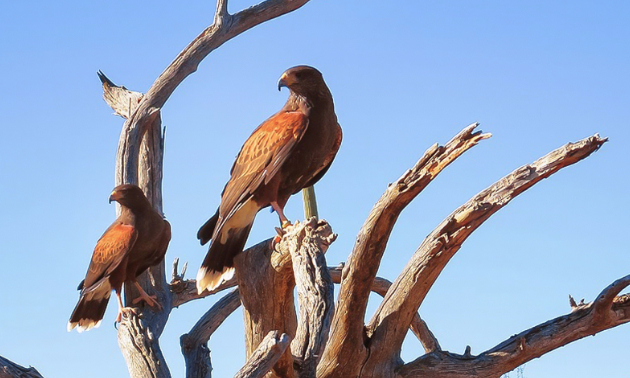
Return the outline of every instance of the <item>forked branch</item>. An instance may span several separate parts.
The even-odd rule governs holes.
[[[458,157],[484,139],[489,138],[491,134],[484,134],[474,131],[478,124],[474,124],[465,128],[444,146],[433,145],[416,164],[400,178],[389,186],[372,210],[359,233],[356,243],[342,274],[342,281],[334,317],[331,327],[331,336],[318,369],[318,376],[324,377],[341,376],[352,377],[357,376],[361,367],[367,356],[367,350],[364,344],[364,318],[371,285],[375,277],[390,234],[400,213],[441,171]],[[409,322],[404,328],[408,328]]]
[[[561,169],[585,158],[598,149],[606,140],[596,135],[574,143],[570,143],[548,154],[531,164],[519,168],[480,193],[449,215],[423,242],[395,282],[376,312],[368,326],[368,336],[371,336],[371,350],[370,359],[363,371],[369,371],[368,376],[372,376],[382,369],[394,369],[394,366],[385,367],[388,362],[393,362],[402,344],[405,330],[431,287],[445,266],[459,249],[468,236],[493,214],[511,201],[516,196]]]

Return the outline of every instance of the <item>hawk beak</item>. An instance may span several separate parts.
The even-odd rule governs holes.
[[[293,84],[293,82],[289,77],[285,71],[281,77],[278,82],[277,85],[279,91],[280,91],[282,87],[289,87],[289,85]]]
[[[110,195],[109,200],[110,205],[112,201],[117,201],[120,197],[119,193],[117,191],[113,191]]]

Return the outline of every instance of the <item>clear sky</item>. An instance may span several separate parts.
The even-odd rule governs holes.
[[[199,226],[214,212],[235,155],[253,128],[282,106],[288,93],[276,91],[275,82],[286,68],[302,63],[320,68],[333,94],[345,138],[332,169],[316,187],[320,211],[340,236],[327,253],[330,266],[346,260],[360,227],[378,197],[435,142],[444,143],[465,126],[478,120],[482,129],[495,135],[458,159],[404,211],[392,236],[378,275],[393,280],[428,233],[456,207],[509,172],[566,143],[598,133],[611,139],[600,151],[525,192],[476,231],[440,276],[420,311],[445,349],[462,354],[467,344],[475,355],[525,329],[570,311],[568,294],[591,301],[606,285],[630,273],[628,222],[630,83],[630,2],[532,1],[313,1],[297,11],[249,31],[214,51],[175,92],[163,109],[162,119],[167,128],[164,180],[164,210],[174,229],[166,261],[188,261],[192,278],[206,252],[194,237]],[[196,35],[213,21],[214,1],[2,1],[0,3],[1,136],[0,141],[0,263],[3,288],[0,292],[0,354],[20,364],[35,366],[45,377],[96,378],[128,375],[113,329],[116,308],[113,300],[100,328],[83,334],[66,333],[66,323],[78,297],[75,287],[83,277],[96,241],[115,216],[115,208],[106,202],[114,183],[114,159],[122,120],[103,102],[96,70],[102,70],[117,84],[145,92],[157,76]],[[630,324],[566,346],[526,365],[527,378],[568,377],[628,378],[627,356],[630,351]],[[210,340],[215,377],[231,377],[244,363],[242,314],[239,309]],[[185,375],[178,340],[218,298],[210,298],[175,309],[160,342],[174,377]],[[272,235],[277,215],[260,212],[250,238],[250,245]],[[407,362],[421,353],[421,345],[412,338],[404,344],[403,357]],[[294,197],[285,211],[292,220],[301,218],[301,198]],[[254,3],[242,0],[229,2],[232,13]],[[375,296],[369,316],[379,302]]]

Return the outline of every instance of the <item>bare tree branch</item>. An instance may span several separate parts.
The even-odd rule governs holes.
[[[124,87],[115,85],[100,69],[97,74],[102,83],[103,89],[103,98],[106,102],[114,111],[118,115],[126,119],[128,119],[134,112],[142,98],[144,94],[137,92],[131,91]]]
[[[626,276],[607,287],[593,303],[588,303],[566,315],[551,320],[536,326],[511,337],[493,348],[477,356],[465,356],[444,352],[436,352],[425,355],[403,366],[398,372],[402,378],[426,377],[469,378],[474,370],[476,376],[485,377],[498,377],[531,360],[579,339],[625,323],[630,322],[630,295],[614,296],[630,284],[630,276]],[[609,314],[605,319],[598,315],[598,308],[602,296],[607,298],[605,306]],[[613,300],[607,301],[612,296]]]
[[[219,0],[213,24],[205,30],[183,50],[156,80],[144,96],[116,86],[101,73],[105,99],[118,114],[126,118],[120,135],[116,163],[116,185],[127,183],[139,185],[157,210],[162,212],[161,184],[162,178],[163,136],[161,130],[160,110],[178,85],[189,75],[196,70],[200,62],[212,51],[230,39],[261,23],[292,11],[305,4],[308,0],[268,0],[231,16],[227,11],[227,0]],[[171,310],[172,298],[165,279],[165,269],[163,261],[159,266],[152,268],[137,280],[148,293],[155,293],[164,308],[156,314],[142,309],[142,321],[135,319],[124,319],[119,329],[118,340],[132,377],[171,377],[160,350],[158,340]],[[127,303],[135,296],[135,288],[125,288],[125,299]],[[148,358],[156,358],[151,362]]]
[[[207,378],[211,377],[212,367],[210,357],[210,351],[207,344],[211,336],[214,332],[232,312],[233,312],[241,305],[238,289],[235,289],[215,303],[210,309],[192,328],[190,332],[181,336],[180,341],[181,348],[186,362],[186,378]]]
[[[327,222],[312,218],[303,223],[297,222],[288,228],[283,238],[287,240],[288,248],[292,258],[292,264],[297,290],[300,313],[298,326],[296,335],[291,344],[291,350],[296,363],[299,377],[306,378],[315,378],[316,368],[328,338],[330,322],[334,309],[334,285],[327,268],[324,254],[330,245],[336,238]]]
[[[391,372],[396,367],[398,356],[405,334],[406,329],[424,298],[444,267],[461,246],[468,236],[493,214],[511,201],[516,196],[561,169],[585,158],[598,149],[606,140],[596,135],[574,143],[570,143],[548,154],[531,164],[519,168],[477,195],[452,213],[425,239],[385,297],[368,326],[368,334],[370,338],[371,352],[368,361],[361,372],[367,376],[385,376],[385,371]]]
[[[33,367],[26,368],[0,356],[0,378],[43,378],[39,372]]]
[[[359,375],[359,370],[367,357],[367,349],[364,344],[364,318],[371,285],[375,277],[390,234],[401,211],[447,166],[466,151],[491,135],[473,131],[479,124],[474,124],[465,128],[443,147],[435,145],[428,150],[415,166],[390,186],[375,205],[358,235],[355,246],[344,269],[336,310],[331,327],[331,335],[318,369],[318,376],[325,378],[336,376],[353,377]]]
[[[266,375],[277,362],[288,348],[291,338],[286,334],[281,334],[277,331],[270,331],[263,339],[256,349],[249,358],[246,364],[235,376],[235,378],[261,378],[266,376]]]

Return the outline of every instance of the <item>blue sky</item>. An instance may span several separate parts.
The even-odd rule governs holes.
[[[312,1],[298,11],[250,30],[213,52],[175,92],[163,108],[162,119],[167,128],[164,176],[164,210],[173,227],[173,238],[166,259],[181,258],[195,272],[207,250],[194,239],[198,227],[214,212],[235,155],[253,128],[283,105],[287,92],[277,92],[275,84],[282,71],[296,64],[309,64],[321,69],[335,99],[337,113],[345,138],[333,167],[316,188],[320,211],[340,236],[327,253],[329,265],[345,261],[366,215],[387,186],[411,166],[433,142],[444,143],[465,126],[476,121],[493,136],[457,160],[404,211],[392,236],[378,275],[393,280],[426,235],[456,207],[509,172],[566,143],[599,133],[611,140],[590,158],[557,174],[524,193],[475,232],[442,273],[420,311],[445,349],[462,354],[467,344],[475,355],[527,328],[569,312],[568,294],[591,301],[607,284],[630,273],[630,257],[627,239],[628,219],[630,92],[630,5],[623,1],[594,2],[412,1]],[[114,155],[122,122],[103,101],[96,70],[103,70],[115,83],[143,92],[186,44],[211,22],[215,4],[211,1],[68,2],[13,1],[0,4],[0,69],[3,85],[0,104],[0,195],[3,215],[0,219],[0,258],[4,288],[0,293],[0,355],[24,365],[33,365],[46,377],[108,377],[128,374],[112,328],[116,303],[111,303],[101,328],[82,334],[66,333],[66,322],[77,299],[76,285],[82,279],[97,239],[116,216],[106,199],[114,185]],[[623,361],[630,350],[630,326],[623,326],[566,346],[526,365],[526,377],[628,377]],[[244,362],[242,316],[239,309],[210,340],[215,377],[232,376]],[[160,341],[174,377],[185,375],[178,340],[217,298],[210,298],[175,309]],[[277,215],[260,212],[248,245],[272,235]],[[422,352],[419,343],[411,338],[404,346],[403,358],[409,361]],[[294,197],[285,211],[291,219],[301,218],[301,199]],[[232,13],[254,3],[230,1]],[[374,296],[369,315],[379,302]]]

